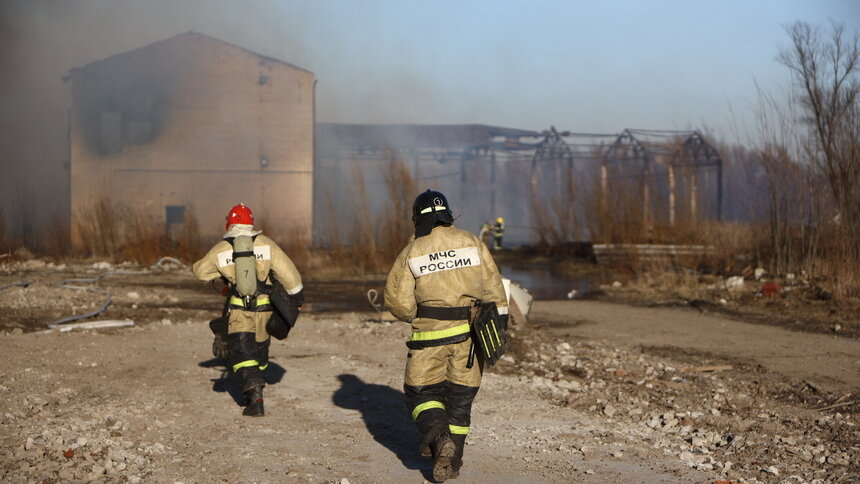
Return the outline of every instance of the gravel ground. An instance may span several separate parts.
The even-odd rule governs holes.
[[[860,478],[860,421],[855,394],[827,392],[810,381],[795,380],[773,372],[753,361],[745,361],[672,347],[623,347],[604,340],[580,340],[563,341],[542,328],[515,332],[513,349],[500,369],[529,382],[532,389],[555,404],[626,426],[628,439],[675,457],[691,468],[717,473],[722,478],[748,482],[857,482]]]
[[[426,482],[430,462],[417,456],[417,436],[403,404],[401,387],[407,325],[377,322],[371,313],[308,313],[287,341],[274,343],[266,393],[267,417],[259,419],[242,418],[235,389],[221,361],[211,358],[207,321],[217,313],[221,297],[181,269],[105,276],[97,286],[109,290],[114,301],[102,319],[135,319],[136,328],[37,334],[45,322],[103,304],[103,295],[57,288],[61,280],[118,269],[104,264],[66,266],[28,263],[0,265],[0,287],[24,279],[32,284],[0,289],[0,354],[5,355],[0,378],[0,482]],[[514,329],[508,355],[487,373],[473,411],[473,425],[460,482],[839,482],[860,482],[860,431],[855,380],[800,371],[813,366],[817,353],[796,355],[794,363],[776,367],[770,359],[705,348],[705,332],[689,341],[652,333],[659,324],[675,324],[689,332],[692,316],[684,310],[635,308],[584,301],[537,302],[531,324]],[[732,327],[745,324],[713,317],[725,338],[760,339],[761,346],[789,339],[784,328],[756,325],[754,334]],[[860,352],[849,349],[831,354],[827,364],[857,368]],[[648,323],[639,335],[627,323],[634,319]],[[584,314],[597,324],[583,324]]]

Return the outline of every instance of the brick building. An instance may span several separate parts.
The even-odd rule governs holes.
[[[89,217],[94,207],[104,201],[128,207],[175,235],[192,216],[204,236],[222,234],[225,214],[234,203],[243,202],[253,208],[261,227],[271,235],[293,237],[297,232],[310,241],[313,215],[313,144],[315,77],[311,72],[192,31],[71,70],[66,79],[71,85],[70,135],[70,197],[73,243],[83,243],[79,221]]]

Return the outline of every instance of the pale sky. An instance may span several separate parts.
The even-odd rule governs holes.
[[[705,126],[726,135],[733,120],[748,121],[748,113],[756,98],[755,81],[768,89],[787,84],[787,71],[774,60],[779,47],[788,43],[782,26],[797,19],[822,24],[832,19],[860,31],[860,1],[633,1],[406,1],[378,0],[160,1],[70,0],[62,1],[2,1],[7,21],[21,33],[21,51],[38,50],[31,62],[60,75],[74,67],[192,29],[309,69],[318,76],[318,114],[321,121],[449,123],[483,123],[538,130],[549,126],[580,131],[613,132],[626,127],[670,129]]]

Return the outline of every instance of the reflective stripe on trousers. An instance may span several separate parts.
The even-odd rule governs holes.
[[[412,412],[412,416],[413,420],[417,420],[420,413],[426,410],[437,408],[445,410],[445,406],[442,402],[438,401],[428,401],[418,405],[414,408]]]
[[[246,360],[235,364],[232,368],[234,372],[235,372],[242,368],[251,367],[257,366],[261,371],[265,370],[268,366],[268,362],[264,365],[260,365],[260,363],[256,360]]]

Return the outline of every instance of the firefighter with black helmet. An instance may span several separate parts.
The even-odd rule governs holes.
[[[421,434],[420,453],[434,458],[433,476],[438,482],[457,477],[461,468],[465,441],[470,427],[472,403],[479,389],[484,363],[480,353],[474,356],[471,335],[472,309],[476,301],[494,302],[504,328],[507,323],[508,306],[500,274],[486,245],[476,235],[453,226],[454,219],[446,198],[441,192],[428,190],[418,196],[413,204],[414,238],[399,254],[388,276],[385,289],[385,307],[400,320],[411,323],[413,332],[409,342],[404,387],[408,408]]]
[[[303,298],[303,287],[300,275],[292,261],[275,242],[254,228],[254,217],[251,209],[242,203],[230,208],[226,218],[226,232],[223,237],[205,256],[193,265],[193,273],[199,280],[208,281],[223,277],[228,283],[229,292],[228,297],[229,312],[224,337],[227,344],[227,360],[237,380],[240,390],[249,401],[242,414],[248,416],[264,416],[264,411],[262,390],[265,384],[264,371],[268,365],[270,333],[282,340],[290,329],[272,324],[283,320],[273,317],[273,309],[284,307],[273,302],[276,295],[284,293],[283,299],[290,299],[296,313],[289,318],[292,326]],[[216,332],[216,343],[219,336]]]

